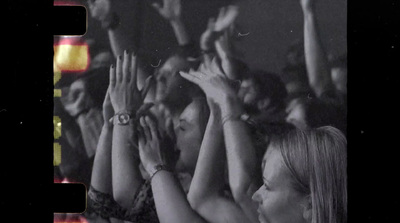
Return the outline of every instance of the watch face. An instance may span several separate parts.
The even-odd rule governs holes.
[[[127,114],[120,114],[118,117],[119,124],[124,124],[122,125],[128,124],[129,120],[130,120],[130,116]]]

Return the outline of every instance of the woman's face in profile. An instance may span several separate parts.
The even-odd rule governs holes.
[[[283,159],[279,151],[271,147],[270,147],[264,156],[263,163],[263,184],[254,194],[252,199],[258,203],[259,222],[264,223],[301,223],[306,221],[303,217],[303,211],[304,209],[302,205],[305,201],[305,197],[293,189],[289,172],[283,162]]]
[[[179,118],[179,123],[175,130],[176,137],[177,143],[177,148],[179,151],[179,158],[176,165],[176,171],[194,172],[202,140],[202,134],[200,120],[200,112],[201,110],[198,103],[193,102],[188,105],[182,113]]]

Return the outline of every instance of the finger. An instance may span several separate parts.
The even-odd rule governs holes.
[[[174,7],[179,13],[181,11],[182,3],[181,5],[181,0],[175,0],[173,8]]]
[[[137,56],[133,54],[132,53],[131,60],[131,80],[130,80],[133,85],[134,85],[136,90],[137,90],[137,75],[138,65]]]
[[[138,111],[136,113],[136,117],[140,117],[146,114],[150,109],[150,108],[154,106],[154,103],[147,103],[143,105],[142,105]]]
[[[111,89],[115,87],[116,81],[116,70],[114,65],[113,63],[110,67],[110,71],[109,74],[110,72],[109,83],[109,88]]]
[[[229,31],[227,28],[226,31],[225,29],[220,37],[219,35],[218,42],[224,43],[227,43],[229,39]],[[230,27],[233,25],[229,26]]]
[[[182,77],[189,81],[193,83],[198,84],[200,83],[200,79],[194,75],[190,74],[192,73],[188,73],[181,71],[179,72]]]
[[[141,91],[141,96],[143,100],[146,96],[152,85],[155,83],[154,80],[153,76],[152,75],[148,77],[147,77],[145,81],[144,85]]]
[[[137,128],[138,132],[137,130],[138,136],[138,140],[139,150],[143,150],[145,146],[146,142],[145,137],[143,132],[143,128],[139,127]]]
[[[238,6],[232,5],[230,5],[226,8],[225,13],[225,20],[226,18],[228,22],[229,20],[229,24],[230,24],[235,20],[239,13],[239,9]]]
[[[207,73],[196,71],[192,71],[191,74],[192,75],[196,77],[200,80],[202,80],[206,79],[209,75],[205,74]]]
[[[204,55],[204,59],[203,63],[204,63],[205,70],[209,70],[210,69],[211,61],[212,57],[209,55]]]
[[[141,117],[140,120],[140,125],[142,126],[144,135],[145,135],[146,141],[151,141],[152,139],[152,138],[151,134],[150,129],[145,120],[144,117]]]
[[[215,48],[217,53],[220,58],[223,58],[227,53],[225,49],[222,45],[224,44],[223,42],[224,40],[220,37],[215,43]]]
[[[225,76],[223,75],[224,73],[221,68],[220,65],[219,61],[218,61],[217,57],[214,57],[211,63],[211,71],[214,72],[212,73],[217,75],[221,76],[219,75]]]
[[[153,3],[151,4],[153,8],[157,10],[159,12],[160,12],[162,8],[160,4],[155,2],[156,3]]]
[[[150,129],[150,130],[152,137],[153,140],[157,139],[158,141],[159,137],[158,129],[156,124],[157,123],[153,121],[149,116],[145,116],[145,120],[148,125],[149,125]]]
[[[125,82],[129,82],[130,80],[130,75],[128,74],[130,74],[129,70],[130,72],[131,61],[129,57],[129,54],[127,50],[125,50],[124,53],[123,63],[121,64],[123,64],[122,71],[123,72],[122,77],[122,81]]]
[[[208,19],[207,30],[214,30],[215,24],[216,19],[213,17],[212,17]]]
[[[222,7],[219,9],[219,13],[217,18],[217,22],[219,22],[224,18],[226,11],[226,7]]]
[[[110,93],[110,88],[108,88],[106,93],[104,102],[103,103],[103,108],[107,106],[111,103],[110,99],[110,95],[109,91]]]
[[[237,17],[239,12],[238,7],[236,6],[231,5],[221,10],[223,11],[219,14],[223,16],[221,17],[220,17],[217,23],[218,23],[218,27],[214,28],[217,29],[214,31],[223,31],[224,29],[229,27],[229,25],[233,23]]]
[[[84,106],[85,99],[85,95],[86,96],[84,92],[80,92],[79,94],[78,92],[78,96],[75,100],[72,105],[74,105],[78,107],[79,106]]]
[[[205,63],[201,63],[198,69],[199,72],[206,72],[206,68],[204,64]]]
[[[123,63],[122,59],[122,56],[120,56],[122,55],[118,56],[117,60],[116,71],[116,83],[118,83],[122,82],[122,66],[123,68],[122,63]]]
[[[203,81],[205,79],[211,75],[207,75],[207,73],[196,71],[195,72],[194,70],[189,73],[189,74],[193,76],[198,79],[199,82]]]
[[[169,118],[166,118],[165,124],[167,133],[169,137],[173,140],[174,140],[176,136],[175,137],[175,133],[173,121],[171,117],[167,117]]]

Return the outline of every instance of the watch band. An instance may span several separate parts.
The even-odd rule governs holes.
[[[162,170],[169,171],[167,167],[165,165],[161,164],[158,164],[154,166],[152,172],[150,174],[150,181],[154,176],[155,174]]]
[[[115,125],[127,125],[131,123],[134,118],[132,115],[132,112],[131,112],[124,110],[115,114],[112,118],[112,123]]]
[[[251,118],[249,114],[245,113],[244,113],[240,115],[226,115],[226,116],[222,118],[222,124],[223,126],[226,122],[231,121],[242,121],[250,124],[251,120]]]

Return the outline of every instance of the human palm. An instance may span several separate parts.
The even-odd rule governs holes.
[[[179,19],[181,15],[181,0],[163,0],[163,4],[162,6],[158,3],[153,3],[152,6],[158,11],[161,16],[167,20],[172,21]]]

